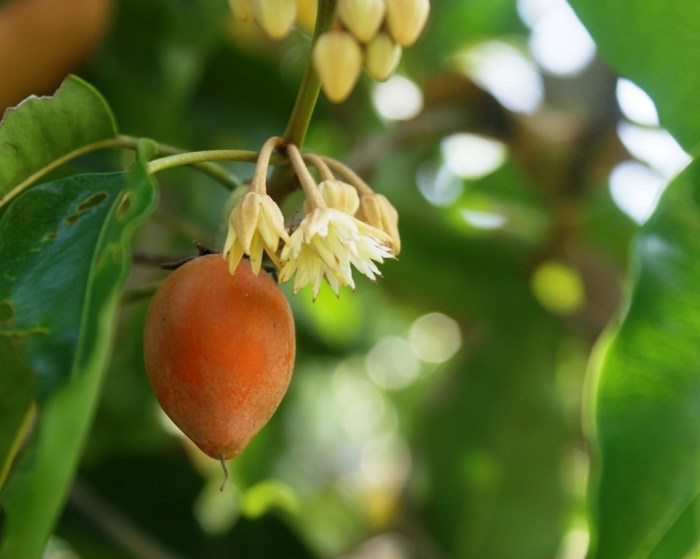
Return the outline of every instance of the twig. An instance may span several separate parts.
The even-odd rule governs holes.
[[[106,535],[136,559],[185,559],[184,557],[168,549],[133,523],[120,512],[98,495],[84,483],[76,481],[72,488],[69,499],[71,504]]]

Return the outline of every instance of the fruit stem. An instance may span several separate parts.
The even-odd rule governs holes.
[[[219,488],[221,492],[223,492],[226,486],[229,479],[229,472],[226,460],[224,455],[223,454],[220,456],[220,460],[224,474],[224,478]]]

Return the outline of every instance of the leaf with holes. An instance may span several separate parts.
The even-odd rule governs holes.
[[[107,139],[117,136],[117,127],[110,108],[104,98],[88,83],[74,76],[70,76],[63,83],[52,97],[29,97],[16,107],[8,109],[0,122],[0,205],[3,196],[53,162],[74,151]]]
[[[0,393],[16,392],[19,404],[12,407],[12,421],[0,424],[1,459],[4,471],[14,462],[0,497],[4,518],[0,554],[1,559],[32,559],[40,556],[66,494],[97,400],[102,373],[106,365],[122,287],[129,271],[131,238],[136,227],[152,212],[156,198],[155,184],[146,169],[146,149],[142,145],[135,167],[128,173],[79,175],[37,186],[14,199],[0,221],[0,259],[3,263],[0,283],[0,355],[9,355],[0,373]],[[28,430],[27,416],[35,404],[38,410],[36,424],[23,450],[19,447]]]

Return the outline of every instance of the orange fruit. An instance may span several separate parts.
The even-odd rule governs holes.
[[[144,329],[144,354],[147,373],[156,397],[164,411],[183,432],[206,454],[222,461],[237,456],[274,414],[289,385],[295,358],[295,328],[289,304],[275,282],[264,272],[254,276],[248,259],[241,261],[234,275],[229,274],[227,261],[218,253],[193,259],[172,272],[158,289],[149,306]]]

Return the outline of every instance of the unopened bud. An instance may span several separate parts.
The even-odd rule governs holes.
[[[324,200],[328,207],[334,208],[350,215],[355,215],[359,207],[360,202],[356,189],[352,186],[342,181],[335,179],[329,179],[321,182],[318,186],[320,192]]]
[[[365,66],[369,74],[375,79],[379,81],[383,81],[389,78],[393,73],[398,65],[402,53],[402,49],[400,45],[394,42],[388,34],[381,32],[376,35],[368,44],[366,48]]]
[[[317,15],[317,10],[318,4],[317,0],[296,0],[297,8],[297,21],[299,25],[308,31],[312,31],[314,29]]]
[[[396,42],[403,46],[410,46],[416,41],[425,26],[430,8],[429,0],[386,0],[387,18],[387,23],[390,34]]]
[[[366,43],[375,35],[381,24],[384,18],[385,12],[385,5],[384,0],[339,0],[337,6],[338,15],[343,23],[354,35],[361,42]]]
[[[394,255],[398,255],[400,251],[401,245],[398,227],[398,212],[384,195],[374,193],[363,195],[360,200],[360,206],[357,217],[363,221],[387,234],[391,239],[391,250]]]
[[[296,0],[253,0],[253,12],[258,23],[269,36],[274,39],[280,39],[285,37],[291,29],[296,19]]]
[[[233,14],[235,18],[241,21],[246,22],[250,21],[253,17],[253,13],[252,0],[229,0],[229,5]]]
[[[351,34],[344,31],[335,30],[324,33],[315,42],[312,55],[314,67],[327,97],[332,101],[338,103],[346,99],[352,90],[359,76],[362,66],[362,50],[357,42]]]

